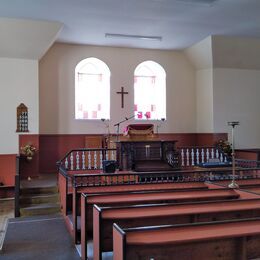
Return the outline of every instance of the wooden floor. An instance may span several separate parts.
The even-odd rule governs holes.
[[[14,217],[14,199],[1,199],[0,202],[0,251],[2,248],[4,239],[7,227],[8,218],[9,219]]]

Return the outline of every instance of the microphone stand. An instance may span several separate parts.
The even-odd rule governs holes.
[[[129,117],[125,117],[125,119],[121,121],[114,125],[115,126],[117,127],[117,142],[119,139],[119,128],[120,124],[131,119],[135,117],[135,115],[132,116],[128,118]]]

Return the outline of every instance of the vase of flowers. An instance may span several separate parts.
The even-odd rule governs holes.
[[[231,143],[226,140],[220,140],[216,143],[216,147],[219,149],[230,159],[232,154],[232,147]]]
[[[29,162],[30,161],[32,160],[35,153],[36,149],[33,145],[29,144],[26,145],[22,147],[21,146],[21,151],[24,156],[26,156],[26,158]]]

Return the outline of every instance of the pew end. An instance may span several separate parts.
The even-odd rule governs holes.
[[[125,232],[115,223],[113,225],[113,260],[125,260],[126,258],[125,252],[126,236]]]

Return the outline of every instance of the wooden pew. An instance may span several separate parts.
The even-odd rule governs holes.
[[[61,200],[61,206],[63,215],[67,215],[72,209],[72,205],[75,198],[73,194],[77,193],[88,192],[94,193],[101,192],[114,192],[126,190],[132,190],[130,191],[140,190],[175,189],[188,189],[186,188],[196,189],[209,188],[203,183],[205,182],[199,179],[199,178],[195,181],[189,180],[184,182],[181,178],[174,181],[167,181],[147,182],[138,182],[139,176],[126,176],[126,181],[123,180],[124,176],[123,174],[118,174],[119,176],[118,178],[117,174],[111,174],[109,179],[101,174],[97,175],[91,173],[89,174],[81,173],[83,174],[67,174],[64,172],[60,171],[58,177],[58,181]],[[104,180],[101,178],[106,178],[106,183],[98,185],[93,184],[97,182],[95,178],[100,177],[99,181]],[[163,186],[161,188],[158,184]],[[84,179],[86,176],[86,180]]]
[[[93,205],[96,204],[102,206],[113,206],[136,205],[162,203],[174,202],[175,203],[182,202],[222,200],[234,200],[239,198],[240,194],[235,191],[231,189],[210,189],[206,190],[200,190],[178,191],[163,191],[159,192],[154,191],[150,192],[123,193],[111,194],[113,193],[105,194],[81,194],[81,233],[81,241],[82,253],[83,259],[87,254],[86,252],[87,248],[87,243],[89,236],[92,238],[91,234],[93,230]],[[77,235],[79,233],[77,229]]]
[[[95,174],[91,171],[87,175],[84,170],[83,172],[78,171],[78,174],[69,174],[64,170],[60,169],[59,174],[59,187],[61,202],[61,210],[69,231],[72,235],[75,243],[77,243],[76,238],[76,229],[72,228],[77,225],[77,219],[80,214],[80,195],[82,192],[89,193],[100,193],[129,191],[129,192],[141,190],[141,191],[145,190],[180,189],[207,189],[210,184],[206,185],[203,181],[192,181],[192,176],[197,172],[188,171],[189,176],[184,178],[176,176],[175,182],[165,180],[163,181],[158,177],[155,178],[157,183],[135,183],[144,175],[118,174],[103,175],[101,174]],[[154,176],[161,175],[158,173],[148,173],[151,174],[155,174]],[[71,222],[71,213],[72,215],[72,225]],[[175,173],[180,176],[180,173]],[[100,186],[95,184],[100,183]],[[200,178],[196,179],[200,180]]]
[[[221,201],[199,202],[175,204],[170,203],[166,204],[129,206],[121,207],[99,207],[94,204],[93,219],[93,254],[95,260],[102,259],[102,252],[113,251],[112,228],[114,222],[121,227],[125,228],[134,227],[150,226],[172,224],[215,221],[247,218],[260,217],[260,195],[258,199],[251,199],[231,201]]]
[[[207,190],[209,186],[202,182],[179,182],[175,183],[149,183],[137,184],[106,186],[82,187],[73,185],[72,190],[72,223],[70,216],[64,211],[64,218],[70,233],[72,234],[73,238],[75,244],[79,242],[77,239],[77,231],[74,227],[78,227],[78,218],[81,214],[81,209],[80,196],[82,193],[91,194],[97,194],[120,193],[141,192],[152,191],[156,191],[160,192],[165,190]],[[69,212],[69,207],[66,205],[66,211]],[[63,199],[63,202],[66,202],[70,199]]]
[[[113,260],[141,259],[172,260],[178,259],[185,260],[204,260],[231,259],[238,260],[255,259],[260,257],[260,218],[243,220],[211,222],[177,225],[171,225],[152,227],[147,227],[122,229],[116,224],[113,225]]]
[[[243,188],[244,190],[252,192],[258,194],[260,194],[260,185],[256,185],[252,186]]]
[[[100,175],[96,175],[90,172],[90,174],[86,174],[83,172],[80,174],[68,174],[60,169],[58,177],[59,188],[61,204],[61,211],[65,220],[66,225],[69,231],[72,236],[75,243],[77,243],[76,239],[77,235],[77,230],[73,228],[78,225],[78,218],[80,215],[80,194],[83,192],[90,194],[97,193],[120,192],[133,192],[138,191],[161,190],[176,190],[197,189],[208,189],[209,184],[206,185],[203,181],[189,181],[183,182],[182,180],[175,182],[142,183],[131,183],[131,178],[126,175],[126,182],[122,183],[124,175],[122,174],[118,176],[112,174],[113,176],[107,180],[107,185],[92,186],[91,181],[95,181],[97,177],[100,178]],[[83,179],[87,176],[87,180]],[[108,178],[103,176],[102,176],[102,178]],[[114,178],[115,183],[112,182]]]
[[[236,181],[239,186],[239,188],[247,189],[248,188],[256,186],[260,186],[260,178],[250,178],[248,179],[242,179],[236,180]],[[227,187],[231,182],[231,180],[215,180],[217,181],[213,181],[213,183],[225,186]]]
[[[253,179],[254,178],[250,179],[238,180],[236,181],[239,186],[239,188],[244,190],[252,192],[258,194],[260,194],[260,179]],[[230,183],[230,181],[224,180],[220,181],[213,182],[217,185],[222,185],[224,187],[228,187],[228,186]]]

